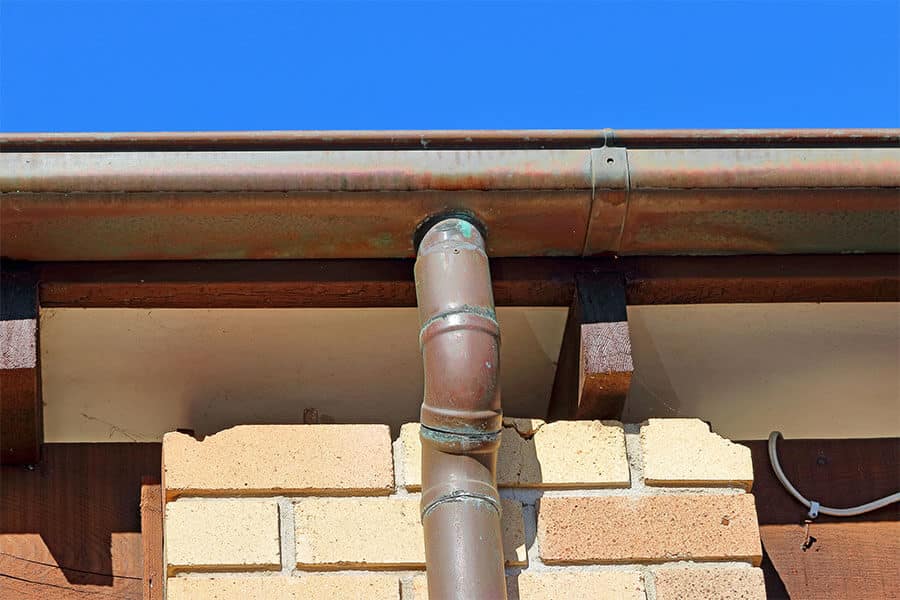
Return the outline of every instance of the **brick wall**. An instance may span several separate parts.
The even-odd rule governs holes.
[[[687,419],[653,420],[638,427],[594,421],[544,423],[536,420],[506,419],[497,473],[503,502],[502,524],[510,599],[529,600],[596,598],[639,600],[764,598],[760,544],[753,496],[750,451],[712,434],[703,422]],[[163,442],[167,592],[168,600],[203,599],[427,599],[423,541],[419,515],[420,464],[417,424],[407,424],[393,443],[386,425],[239,426],[199,441],[180,433],[167,434]]]

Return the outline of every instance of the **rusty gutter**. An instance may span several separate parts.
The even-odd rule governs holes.
[[[421,504],[429,598],[433,600],[506,599],[506,589],[500,520],[501,504],[496,482],[496,465],[502,422],[499,382],[500,329],[496,319],[489,268],[483,236],[476,226],[464,219],[448,218],[428,227],[418,248],[415,270],[416,293],[421,327],[419,337],[425,373],[424,399],[421,410],[422,480]]]
[[[581,149],[127,151],[4,152],[0,157],[0,254],[20,260],[140,260],[410,258],[416,253],[409,232],[429,216],[455,210],[481,221],[489,232],[488,251],[494,257],[538,256],[895,253],[900,251],[900,145],[877,147],[858,145],[859,139],[893,139],[896,133],[872,133],[868,138],[834,134],[843,147],[753,147],[751,142],[769,139],[746,131],[747,147],[656,148],[603,146]],[[632,139],[649,142],[661,133],[631,133]],[[786,143],[801,134],[767,134]],[[737,134],[718,133],[718,140],[743,139]],[[683,139],[678,132],[669,132],[670,140]]]

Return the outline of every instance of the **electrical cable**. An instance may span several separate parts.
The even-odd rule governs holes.
[[[819,514],[823,514],[836,517],[851,517],[874,511],[900,501],[900,491],[890,495],[858,506],[846,508],[834,508],[823,506],[818,501],[811,501],[805,498],[790,482],[782,469],[777,456],[777,440],[783,437],[780,431],[773,431],[770,435],[768,441],[768,451],[770,462],[777,478],[789,493],[801,503],[809,509],[809,517],[815,519]]]

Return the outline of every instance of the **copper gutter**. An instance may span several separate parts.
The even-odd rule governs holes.
[[[415,253],[408,232],[431,215],[457,210],[481,221],[489,231],[488,252],[495,257],[690,254],[894,253],[899,251],[900,135],[896,129],[864,132],[692,132],[621,132],[601,131],[602,137],[570,132],[472,132],[470,149],[430,149],[458,142],[461,132],[376,134],[369,133],[219,134],[237,145],[282,136],[296,148],[307,142],[323,149],[196,150],[199,134],[147,134],[149,142],[135,136],[130,151],[98,151],[91,135],[63,137],[5,135],[0,162],[0,255],[25,260],[178,260],[300,258],[411,258]],[[532,137],[552,146],[590,144],[590,148],[534,148]],[[46,142],[52,145],[47,152],[15,151]],[[167,151],[140,149],[168,140],[174,145]],[[107,141],[124,144],[130,134],[110,134]],[[359,149],[391,142],[395,149]],[[406,149],[418,135],[419,150]],[[225,143],[218,137],[209,137],[208,144]],[[696,147],[681,147],[693,138]]]
[[[416,291],[421,325],[420,338],[425,374],[425,387],[421,415],[422,473],[422,509],[429,597],[433,600],[506,599],[506,590],[500,522],[501,505],[496,483],[496,462],[502,424],[499,383],[499,355],[500,333],[495,314],[488,261],[482,234],[467,220],[448,218],[428,228],[421,241],[415,267]]]

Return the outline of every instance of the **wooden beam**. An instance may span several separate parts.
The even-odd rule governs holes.
[[[616,272],[625,276],[628,304],[674,304],[764,302],[849,302],[896,301],[900,298],[900,258],[896,255],[844,255],[838,256],[654,257],[600,258],[508,258],[491,260],[495,302],[499,306],[569,306],[575,289],[575,275]],[[392,260],[117,262],[40,263],[40,300],[44,307],[219,308],[294,307],[411,307],[416,305],[411,260]]]
[[[900,300],[900,254],[875,254],[866,255],[725,256],[715,257],[634,257],[623,259],[623,268],[628,284],[628,305],[669,304],[818,302],[895,302]]]
[[[36,274],[29,264],[17,263],[3,263],[0,267],[0,464],[33,464],[38,462],[43,438],[41,387],[39,346],[38,291]]]
[[[163,507],[161,485],[159,476],[146,476],[142,478],[140,502],[142,554],[143,568],[142,600],[163,600],[163,594],[165,579],[163,553]]]
[[[620,419],[630,385],[633,369],[630,338],[627,319],[624,277],[618,273],[576,276],[576,290],[566,323],[548,412],[551,419]]]

